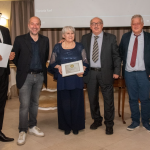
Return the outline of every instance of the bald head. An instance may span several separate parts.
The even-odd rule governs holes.
[[[95,17],[91,19],[90,24],[94,21],[92,20],[100,20],[98,21],[102,23],[100,24],[103,24],[103,20],[102,19],[98,17]]]
[[[28,25],[31,21],[32,23],[32,20],[38,20],[40,25],[41,25],[41,21],[40,18],[39,18],[35,16],[34,16],[30,18],[28,22]]]

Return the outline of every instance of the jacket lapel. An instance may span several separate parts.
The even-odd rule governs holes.
[[[102,55],[106,53],[104,53],[105,49],[105,45],[106,46],[108,41],[108,37],[106,33],[104,31],[103,37],[102,44],[100,58],[102,62]]]
[[[129,32],[127,35],[127,37],[123,40],[125,40],[124,43],[125,43],[124,46],[126,46],[125,49],[125,58],[127,58],[128,48],[130,40],[131,34],[133,32]]]
[[[145,59],[146,53],[148,42],[148,38],[146,32],[143,31],[144,35],[144,61]]]
[[[91,32],[87,38],[87,55],[89,62],[90,60],[90,54],[91,42],[91,38],[92,34]]]
[[[30,52],[32,53],[32,49],[30,37],[30,36],[29,32],[28,34],[26,34],[25,38],[25,42]]]
[[[42,37],[39,33],[39,41],[38,39],[39,45],[39,50],[41,61],[42,59],[41,55],[42,57],[43,55],[42,54],[43,46],[43,42],[44,42]]]

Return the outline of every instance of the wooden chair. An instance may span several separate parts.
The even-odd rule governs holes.
[[[125,96],[125,87],[126,89],[125,81],[123,77],[119,77],[119,78],[114,80],[114,82],[113,87],[117,87],[118,89],[118,113],[119,117],[121,117],[120,110],[120,104],[121,94],[122,96],[122,118],[123,124],[127,124],[126,123],[124,120],[124,110]]]

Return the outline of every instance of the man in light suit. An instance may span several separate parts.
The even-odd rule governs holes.
[[[16,56],[14,60],[13,61],[15,64],[17,68],[17,73],[16,78],[17,86],[19,90],[19,99],[20,103],[19,120],[19,137],[17,143],[18,145],[22,145],[25,143],[27,131],[29,126],[29,134],[32,134],[36,136],[41,136],[43,138],[44,134],[37,126],[37,121],[36,119],[38,111],[38,105],[40,93],[43,83],[43,81],[46,87],[47,85],[47,72],[46,63],[48,59],[49,51],[49,40],[48,38],[44,36],[39,34],[41,23],[40,19],[37,17],[31,17],[28,23],[29,33],[16,37],[13,48],[13,50],[16,54]],[[28,118],[29,115],[29,120]]]
[[[1,130],[2,130],[4,115],[4,110],[7,98],[8,86],[8,81],[9,77],[8,79],[10,72],[9,64],[8,62],[7,68],[4,68],[0,67],[0,141],[5,142],[13,141],[14,140],[13,138],[9,138],[4,135]],[[9,32],[8,28],[1,26],[0,27],[0,43],[2,43],[6,44],[11,45],[11,41]],[[9,59],[11,60],[14,59],[15,55],[15,53],[11,52]],[[3,58],[0,54],[0,62]]]
[[[118,78],[120,73],[121,61],[117,44],[116,37],[113,35],[102,31],[103,27],[103,20],[97,17],[92,19],[90,23],[90,27],[92,31],[93,32],[82,36],[81,44],[82,43],[83,44],[87,54],[87,58],[90,64],[90,69],[88,75],[84,77],[84,82],[88,84],[87,85],[88,94],[90,105],[92,119],[94,119],[94,123],[89,127],[92,129],[96,129],[103,124],[102,123],[103,118],[100,113],[99,100],[99,87],[101,87],[102,94],[104,99],[104,114],[106,129],[106,134],[111,135],[109,134],[113,134],[114,116],[114,104],[113,83],[113,79],[117,79]]]
[[[149,97],[150,85],[149,81],[150,79],[150,33],[144,32],[143,29],[144,23],[143,19],[141,15],[134,15],[131,19],[131,25],[132,31],[125,33],[122,37],[121,42],[119,47],[121,59],[123,60],[123,73],[125,80],[129,96],[129,101],[131,112],[132,123],[126,129],[131,131],[139,127],[140,123],[140,113],[138,99],[141,101],[141,115],[143,127],[144,127],[150,132],[149,118],[150,108],[150,101]]]

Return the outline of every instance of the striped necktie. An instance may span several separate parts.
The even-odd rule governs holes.
[[[94,39],[93,51],[92,56],[92,60],[96,63],[99,57],[99,51],[97,39],[100,37],[98,36],[94,36],[95,40]]]

